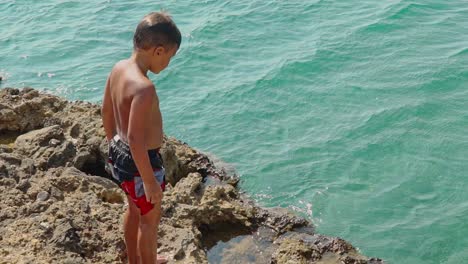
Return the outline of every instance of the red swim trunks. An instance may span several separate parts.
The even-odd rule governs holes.
[[[123,181],[120,186],[126,194],[130,196],[132,200],[140,210],[141,215],[144,215],[153,209],[154,205],[146,200],[146,196],[144,192],[143,182],[140,176],[135,176],[133,181]],[[164,168],[154,171],[154,175],[161,187],[162,191],[165,191]],[[162,179],[163,180],[157,180]]]
[[[140,210],[141,215],[145,215],[155,207],[151,203],[146,200],[146,196],[144,191],[143,182],[137,169],[131,154],[129,146],[124,142],[118,138],[114,138],[109,144],[109,163],[112,175],[126,194],[129,195],[132,200]],[[164,192],[166,183],[165,180],[165,172],[162,159],[158,149],[148,150],[148,153],[153,170],[153,174],[157,182],[161,185],[161,188]]]

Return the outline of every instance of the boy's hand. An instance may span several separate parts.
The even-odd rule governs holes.
[[[152,204],[162,203],[161,202],[161,201],[163,197],[163,193],[161,188],[159,184],[155,181],[154,181],[150,183],[143,183],[144,190],[145,192],[146,200]]]

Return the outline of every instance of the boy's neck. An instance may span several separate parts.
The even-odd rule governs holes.
[[[147,55],[140,53],[142,52],[134,51],[129,59],[130,60],[135,63],[141,72],[146,76],[147,76],[147,72],[149,71],[150,67],[150,62],[147,58]]]

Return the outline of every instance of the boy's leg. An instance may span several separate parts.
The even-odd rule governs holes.
[[[128,260],[129,264],[135,264],[139,263],[138,258],[138,252],[137,248],[138,242],[138,233],[140,218],[140,211],[129,196],[127,195],[128,208],[124,216],[124,237],[126,245],[127,255]]]
[[[140,253],[142,264],[154,264],[157,258],[157,263],[165,263],[166,259],[161,257],[157,257],[157,234],[161,217],[161,200],[156,204],[155,204],[153,209],[144,215],[140,216],[140,229],[138,241]]]

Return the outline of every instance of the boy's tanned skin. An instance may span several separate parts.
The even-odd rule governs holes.
[[[162,257],[157,257],[156,251],[157,245],[157,232],[161,216],[161,203],[163,195],[161,187],[154,177],[147,150],[160,148],[163,142],[163,126],[162,117],[159,107],[159,100],[154,85],[147,75],[148,71],[158,74],[167,67],[171,59],[178,50],[180,43],[167,43],[159,44],[151,43],[142,48],[136,47],[130,58],[117,63],[112,70],[106,83],[102,109],[102,117],[107,140],[111,141],[115,135],[119,135],[121,140],[128,144],[136,166],[141,176],[147,201],[153,204],[154,208],[144,215],[140,215],[140,210],[127,194],[128,208],[124,218],[124,235],[127,248],[128,263],[166,263],[166,259]],[[160,16],[170,19],[166,14],[156,13]],[[151,14],[143,19],[142,23],[148,18]],[[152,20],[147,23],[157,23]]]

